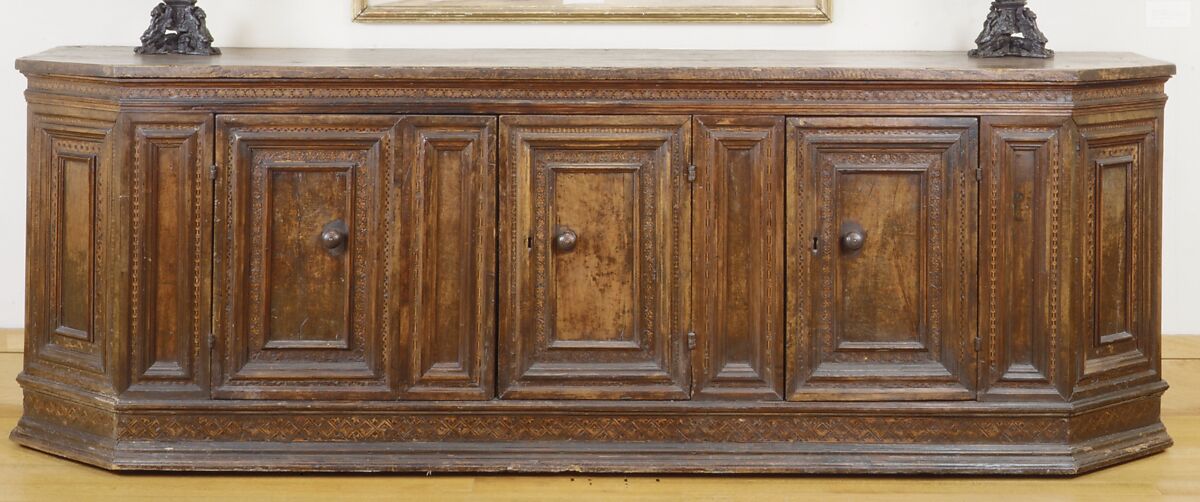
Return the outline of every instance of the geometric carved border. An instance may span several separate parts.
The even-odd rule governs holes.
[[[1001,417],[890,417],[778,415],[679,416],[675,415],[608,416],[420,414],[412,415],[360,413],[285,415],[267,413],[245,414],[128,415],[120,417],[119,439],[127,440],[188,441],[327,441],[338,442],[361,441],[435,442],[446,441],[626,441],[763,443],[784,442],[903,444],[972,443],[1016,444],[1065,442],[1068,421],[1060,417],[1005,418]]]
[[[84,432],[103,437],[111,437],[117,425],[117,419],[113,413],[90,406],[34,392],[26,391],[24,398],[24,418],[36,420],[76,431]]]

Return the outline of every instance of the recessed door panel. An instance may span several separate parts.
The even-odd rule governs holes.
[[[578,239],[573,250],[552,253],[554,304],[551,348],[639,348],[637,297],[638,260],[641,164],[594,164],[590,165],[565,163],[548,167],[548,187],[552,195],[548,228],[555,229],[556,234],[573,233],[587,238]]]
[[[505,290],[501,332],[501,393],[504,398],[613,399],[686,399],[689,385],[683,334],[684,284],[690,211],[686,178],[688,117],[553,117],[525,116],[501,118],[502,179],[501,255],[510,268],[500,270]]]
[[[1147,256],[1156,256],[1150,249],[1156,227],[1151,224],[1159,182],[1148,167],[1158,162],[1156,136],[1157,118],[1144,118],[1121,123],[1081,126],[1084,186],[1081,213],[1084,217],[1083,284],[1086,326],[1084,360],[1076,392],[1085,395],[1114,380],[1136,374],[1154,377],[1157,370],[1153,363],[1155,346],[1153,299],[1156,291],[1150,280],[1153,263]]]
[[[224,150],[219,159],[217,249],[216,277],[218,346],[221,355],[215,396],[229,398],[313,398],[336,399],[377,398],[395,395],[395,373],[388,351],[390,306],[378,301],[387,263],[378,250],[391,238],[391,216],[384,212],[391,170],[397,118],[389,117],[305,116],[220,116],[217,121],[218,143]]]
[[[313,239],[318,230],[332,222],[353,220],[352,196],[355,165],[351,163],[309,164],[300,161],[264,162],[259,168],[265,171],[263,193],[266,199],[262,222],[264,270],[262,275],[271,279],[265,286],[268,310],[265,320],[265,349],[349,349],[349,312],[352,277],[349,259],[341,259],[344,254],[332,253]]]
[[[69,379],[88,389],[109,392],[114,385],[109,373],[111,359],[107,356],[112,313],[107,299],[114,289],[110,274],[100,273],[113,265],[115,239],[109,223],[113,209],[112,187],[116,180],[111,153],[112,123],[30,113],[30,176],[29,239],[30,264],[27,302],[31,308],[28,317],[30,367],[55,379]]]
[[[975,149],[977,130],[974,119],[792,119],[789,132],[791,159],[788,176],[788,268],[791,359],[789,400],[870,400],[971,399],[974,394],[974,313],[977,179]]]
[[[897,166],[857,166],[840,169],[834,204],[845,233],[859,232],[871,242],[855,252],[843,245],[844,254],[836,263],[838,279],[836,324],[838,348],[848,350],[899,350],[925,348],[922,288],[924,260],[929,250],[923,235],[926,228],[924,214],[926,179],[924,168]],[[926,157],[927,162],[937,160]]]

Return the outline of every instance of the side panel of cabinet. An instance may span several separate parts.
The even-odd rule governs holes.
[[[111,157],[114,123],[85,117],[83,111],[47,107],[31,110],[30,129],[27,264],[27,338],[26,371],[95,391],[110,392],[116,387],[110,369],[113,337],[118,315],[113,309],[119,286],[114,275],[105,272],[116,267],[118,244],[111,225],[115,209],[112,194],[120,178]]]
[[[1067,394],[1069,369],[1067,331],[1063,322],[1068,316],[1064,302],[1068,237],[1073,231],[1067,223],[1070,179],[1068,151],[1072,142],[1068,119],[1059,117],[986,117],[981,124],[982,196],[981,302],[980,327],[983,344],[980,398],[987,400],[1034,399],[1063,400]]]
[[[396,176],[401,211],[395,255],[400,261],[389,287],[399,292],[393,297],[400,299],[401,357],[405,368],[401,377],[401,397],[405,399],[489,399],[494,395],[496,243],[495,117],[411,116],[400,120],[401,154]]]
[[[1082,188],[1077,205],[1082,235],[1082,336],[1074,397],[1083,398],[1116,386],[1128,385],[1160,378],[1159,347],[1160,288],[1157,281],[1161,253],[1160,238],[1161,159],[1158,132],[1162,118],[1156,110],[1120,114],[1077,117],[1082,155],[1081,176]]]
[[[210,331],[212,182],[209,171],[213,161],[213,117],[209,114],[174,113],[170,114],[132,114],[121,117],[121,134],[130,141],[126,150],[121,152],[131,172],[131,247],[134,258],[130,273],[130,392],[202,393],[208,386],[208,349],[207,336]]]
[[[520,399],[687,399],[690,383],[684,332],[691,194],[686,179],[691,117],[580,117],[522,116],[501,118],[501,248],[504,309],[501,318],[500,391],[503,398]]]
[[[974,398],[974,367],[977,203],[977,127],[975,119],[813,119],[789,120],[788,208],[789,396],[790,400],[941,400]]]
[[[380,301],[389,260],[385,253],[395,225],[385,208],[394,207],[390,199],[398,118],[385,116],[288,116],[219,116],[216,123],[219,158],[215,279],[219,363],[213,395],[220,398],[255,398],[366,399],[395,397],[397,384],[390,302]]]
[[[783,399],[784,340],[784,166],[785,126],[783,117],[697,117],[694,124],[697,177],[694,187],[693,300],[693,327],[699,343],[694,353],[694,397],[721,399]]]

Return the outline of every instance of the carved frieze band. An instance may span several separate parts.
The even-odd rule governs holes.
[[[1157,398],[1135,399],[1070,418],[1051,416],[1010,417],[992,416],[820,416],[805,414],[645,414],[635,416],[515,412],[510,414],[437,413],[403,414],[392,412],[324,412],[301,414],[226,412],[134,414],[119,415],[95,407],[36,392],[27,392],[24,400],[25,418],[45,424],[64,427],[101,436],[134,441],[403,441],[654,441],[755,443],[760,442],[811,442],[891,444],[984,443],[996,444],[1059,443],[1085,440],[1157,424],[1160,404]]]
[[[430,441],[634,441],[755,443],[770,442],[803,442],[898,444],[969,443],[1023,444],[1063,442],[1067,433],[1067,419],[1049,417],[1007,418],[993,417],[865,417],[789,415],[710,415],[681,416],[649,415],[625,416],[449,414],[429,415],[341,414],[294,415],[260,414],[133,415],[120,417],[119,438],[130,440],[191,441],[387,441],[421,442]]]
[[[799,84],[772,82],[719,83],[715,82],[661,82],[631,86],[629,82],[555,82],[553,87],[522,82],[418,81],[382,84],[365,81],[355,81],[326,86],[306,84],[291,86],[274,82],[270,85],[209,86],[182,81],[118,84],[105,80],[35,76],[30,78],[29,89],[41,93],[122,101],[126,103],[188,101],[190,106],[196,102],[247,103],[279,102],[316,105],[336,101],[343,105],[349,100],[357,106],[368,106],[383,101],[420,101],[437,104],[489,101],[498,102],[532,101],[549,103],[574,101],[597,102],[663,101],[672,102],[732,102],[881,105],[902,103],[1003,105],[1024,103],[1055,107],[1165,100],[1164,83],[1160,81],[1079,86],[1023,84],[979,88],[977,84],[920,84],[863,88],[860,83]]]
[[[24,399],[24,418],[38,421],[46,424],[63,427],[104,437],[111,437],[116,429],[117,419],[114,414],[94,407],[55,398],[32,392],[26,392]]]
[[[1072,441],[1080,441],[1130,431],[1135,429],[1160,423],[1160,402],[1156,399],[1140,399],[1128,403],[1104,408],[1096,411],[1078,416],[1073,418],[1070,432]]]

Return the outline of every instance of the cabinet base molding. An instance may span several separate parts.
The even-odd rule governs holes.
[[[1161,391],[1147,388],[1151,396],[1091,405],[1090,409],[1071,411],[1042,407],[964,403],[960,406],[924,409],[820,403],[784,405],[774,412],[717,405],[700,406],[663,402],[635,414],[590,403],[567,410],[549,403],[525,403],[502,410],[466,406],[454,411],[454,403],[418,407],[390,402],[360,403],[353,410],[343,403],[319,402],[270,410],[261,403],[218,403],[218,409],[169,409],[105,410],[81,396],[66,397],[34,391],[26,393],[26,413],[10,438],[24,446],[110,470],[147,471],[248,471],[510,473],[900,474],[949,474],[1074,475],[1158,453],[1173,445],[1158,417]]]

